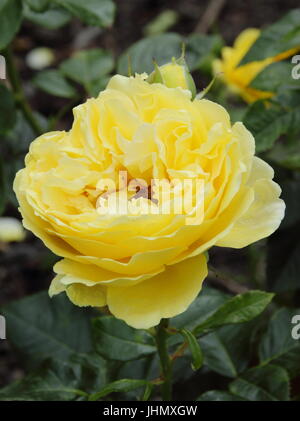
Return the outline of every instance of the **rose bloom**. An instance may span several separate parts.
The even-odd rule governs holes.
[[[257,100],[269,98],[273,96],[273,92],[262,91],[254,89],[249,86],[256,76],[269,65],[274,62],[280,61],[294,54],[298,49],[292,49],[282,53],[274,57],[269,57],[260,61],[251,62],[241,66],[238,65],[242,59],[250,49],[255,42],[259,38],[261,31],[258,29],[250,28],[241,32],[235,41],[233,47],[224,47],[221,52],[222,58],[214,60],[213,65],[213,70],[215,74],[220,74],[220,77],[232,92],[241,96],[246,102],[251,103]]]
[[[206,99],[192,99],[191,92],[181,87],[168,87],[161,83],[149,83],[144,75],[129,77],[117,75],[112,77],[104,91],[74,109],[74,122],[70,132],[58,131],[44,134],[33,142],[25,161],[26,167],[19,171],[14,184],[25,226],[37,236],[55,253],[64,258],[53,267],[56,274],[50,288],[51,296],[65,291],[71,301],[78,306],[108,306],[111,313],[135,328],[149,328],[158,324],[161,318],[173,317],[185,311],[197,296],[207,273],[206,251],[213,246],[241,248],[274,233],[284,215],[284,203],[279,197],[281,190],[273,180],[273,169],[265,162],[255,156],[255,140],[240,121],[232,126],[229,115],[223,107]],[[149,186],[152,179],[182,179],[204,180],[204,211],[202,223],[186,224],[186,214],[146,214],[130,212],[126,214],[111,213],[101,214],[96,210],[99,196],[99,180],[108,178],[118,183],[119,171],[127,171],[129,179],[145,179]],[[142,202],[152,201],[151,195],[138,198]],[[119,194],[118,189],[105,194]]]
[[[0,217],[0,242],[8,243],[11,242],[22,242],[25,238],[25,232],[22,225],[20,221],[15,218],[9,217]]]

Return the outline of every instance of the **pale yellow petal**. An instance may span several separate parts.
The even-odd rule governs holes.
[[[82,307],[90,306],[99,307],[105,306],[106,304],[105,288],[98,286],[89,287],[81,284],[74,283],[66,288],[66,292],[69,299],[76,305]]]
[[[116,317],[121,319],[131,326],[146,329],[158,324],[161,318],[167,318],[172,317],[185,311],[198,294],[201,289],[202,283],[207,275],[207,267],[205,255],[201,255],[184,261],[175,265],[168,266],[164,272],[154,277],[132,287],[122,288],[108,288],[107,293],[107,302],[110,310]]]
[[[226,247],[241,248],[270,235],[278,228],[284,216],[285,206],[283,200],[279,199],[281,191],[280,187],[270,179],[273,177],[273,170],[269,165],[259,158],[254,158],[252,170],[248,181],[248,185],[252,185],[254,193],[254,201],[247,211],[237,220],[228,234],[217,242],[216,245]]]
[[[49,288],[49,295],[51,298],[56,295],[60,294],[60,293],[65,291],[66,287],[61,282],[62,277],[63,279],[63,275],[57,275],[52,281]]]

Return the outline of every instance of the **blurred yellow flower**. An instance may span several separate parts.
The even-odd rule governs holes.
[[[22,225],[20,221],[19,222],[16,218],[8,217],[1,217],[0,220],[0,242],[20,242],[24,240],[25,238],[25,232]]]
[[[281,188],[272,181],[274,171],[267,163],[254,156],[255,144],[253,136],[239,121],[232,126],[227,111],[221,106],[205,99],[191,101],[191,91],[179,87],[171,88],[159,83],[148,84],[146,75],[127,77],[116,75],[109,82],[105,91],[74,109],[74,122],[70,132],[58,131],[44,134],[33,142],[25,161],[26,167],[18,172],[14,185],[25,227],[34,233],[55,253],[64,258],[53,267],[57,275],[52,282],[50,289],[51,296],[65,291],[72,302],[80,306],[108,306],[112,314],[136,328],[148,328],[158,324],[161,318],[173,317],[186,310],[199,293],[203,281],[207,274],[205,251],[214,245],[228,247],[240,248],[269,235],[277,228],[284,215],[284,203],[279,197]],[[130,197],[128,201],[137,200],[144,205],[155,200],[157,207],[164,205],[165,197],[157,199],[149,187],[153,179],[165,180],[171,184],[177,180],[202,180],[204,184],[203,222],[194,225],[186,223],[186,214],[167,213],[151,214],[135,213],[133,204],[127,213],[98,213],[99,194],[103,203],[109,195],[122,195],[124,187],[119,179],[120,170],[128,172],[128,182],[140,179],[146,180],[146,187],[140,191],[138,200]],[[118,187],[112,191],[99,186],[99,180],[110,179]]]
[[[298,49],[293,49],[280,54],[274,57],[268,57],[261,61],[251,62],[242,66],[238,66],[240,62],[260,35],[260,29],[250,28],[241,32],[235,41],[233,47],[224,47],[222,50],[222,59],[216,59],[213,63],[213,70],[215,74],[220,73],[220,77],[232,92],[240,95],[246,102],[251,103],[257,100],[269,98],[273,96],[273,92],[262,91],[254,89],[249,86],[252,81],[263,69],[273,62],[276,62],[284,59],[294,54]]]

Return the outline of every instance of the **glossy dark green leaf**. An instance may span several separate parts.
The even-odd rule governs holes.
[[[213,288],[205,286],[202,290],[197,298],[193,302],[185,312],[171,319],[170,325],[179,329],[184,328],[192,330],[199,324],[206,320],[210,316],[223,304],[231,297],[230,295]]]
[[[115,11],[115,6],[113,0],[91,0],[87,1],[77,0],[54,0],[56,4],[67,9],[69,11],[75,16],[82,20],[85,23],[89,25],[103,27],[111,26],[113,22]]]
[[[198,401],[244,401],[244,399],[238,396],[233,394],[226,391],[216,390],[212,390],[202,394],[197,400]]]
[[[143,379],[150,380],[156,377],[159,370],[159,358],[157,353],[155,353],[145,357],[134,360],[127,361],[121,364],[118,361],[119,367],[115,374],[115,379],[120,380],[124,378],[128,378],[132,377],[136,379]]]
[[[35,139],[36,135],[21,112],[17,110],[16,118],[16,122],[12,130],[9,130],[2,141],[3,141],[3,147],[7,150],[5,154],[10,159],[3,159],[4,176],[4,180],[6,187],[7,201],[17,207],[18,205],[15,194],[13,191],[13,182],[17,171],[24,167],[24,156],[28,151],[30,143]],[[37,113],[33,113],[46,132],[47,124],[47,120],[41,115]]]
[[[292,70],[294,66],[291,62],[285,61],[287,62],[278,62],[272,63],[260,72],[253,80],[250,85],[252,88],[264,91],[275,92],[281,87],[282,89],[283,85],[286,89],[292,88],[296,89],[300,89],[300,85],[298,80],[292,78]]]
[[[94,394],[90,395],[89,400],[91,401],[95,401],[100,399],[112,393],[117,392],[122,392],[122,393],[131,391],[143,387],[147,387],[149,384],[149,382],[145,380],[123,379],[111,383],[105,387],[100,391]]]
[[[206,70],[210,70],[212,60],[214,59],[222,47],[223,43],[222,38],[218,35],[194,34],[185,39],[186,49],[186,60],[190,71],[193,71],[197,69]]]
[[[54,70],[46,70],[40,72],[34,77],[33,82],[38,88],[52,95],[67,98],[71,98],[76,95],[76,91],[72,85],[65,79],[61,72]]]
[[[56,7],[52,7],[43,12],[35,12],[28,7],[24,7],[24,17],[29,20],[35,24],[46,28],[51,30],[55,30],[67,24],[71,19],[71,14],[66,10],[62,8]]]
[[[300,108],[299,104],[296,108],[285,107],[279,104],[280,103],[271,102],[268,107],[265,106],[263,101],[257,101],[251,105],[245,115],[243,122],[255,137],[256,149],[259,152],[267,151],[271,148],[276,140],[283,134],[292,134],[300,131]]]
[[[1,313],[6,317],[7,325],[7,338],[22,355],[31,366],[36,366],[43,360],[50,357],[59,360],[66,360],[75,353],[87,352],[91,350],[90,321],[89,311],[74,306],[63,294],[51,299],[46,292],[42,292],[11,303],[1,309]]]
[[[18,110],[16,114],[16,121],[13,129],[8,132],[5,137],[5,143],[9,150],[12,155],[21,155],[27,153],[29,148],[30,143],[37,137],[25,118],[22,112]],[[47,121],[42,115],[38,113],[33,113],[45,131],[47,127]]]
[[[176,33],[171,32],[147,37],[135,43],[126,51],[119,58],[117,69],[118,73],[128,75],[128,56],[130,59],[132,73],[141,73],[145,72],[150,73],[153,71],[153,59],[160,65],[164,64],[171,61],[172,57],[180,57],[182,50],[182,45],[184,42],[186,49],[186,61],[190,71],[200,68],[208,68],[212,60],[220,49],[222,45],[222,41],[220,37],[216,35],[212,35],[194,34],[185,38]]]
[[[286,370],[278,366],[272,365],[266,365],[268,366],[254,368],[246,372],[237,379],[230,383],[229,388],[230,392],[243,398],[250,401],[289,401],[289,378]]]
[[[215,331],[204,336],[199,339],[204,356],[204,364],[214,371],[226,377],[235,377],[246,369],[250,361],[253,336],[255,329],[256,320],[245,324],[224,326],[215,330]]]
[[[86,396],[85,392],[78,389],[78,373],[76,372],[78,368],[63,362],[58,363],[51,361],[45,363],[42,367],[34,371],[19,381],[14,382],[8,386],[0,390],[0,401],[67,401],[72,400],[78,396]]]
[[[300,339],[294,339],[292,336],[292,330],[294,326],[292,323],[293,316],[300,315],[300,309],[292,309],[282,308],[275,313],[269,323],[267,330],[263,336],[259,348],[260,365],[275,364],[286,369],[292,378],[300,374]]]
[[[42,12],[46,10],[49,5],[50,0],[25,0],[25,1],[32,10],[36,12]]]
[[[16,118],[16,112],[14,100],[13,95],[6,87],[5,85],[1,84],[0,85],[0,99],[1,97],[0,106],[0,134],[4,134],[5,133],[14,126]]]
[[[153,69],[153,58],[160,65],[164,64],[171,61],[172,57],[179,57],[181,54],[181,46],[183,39],[181,36],[175,33],[166,33],[145,38],[137,42],[121,55],[118,62],[117,73],[125,75],[128,75],[128,56],[130,59],[132,73],[142,73],[144,72],[151,73]]]
[[[105,89],[109,80],[110,80],[110,76],[108,75],[104,75],[106,76],[103,76],[99,79],[92,81],[89,85],[89,94],[94,97],[97,97],[101,91]]]
[[[295,9],[290,11],[282,18],[262,31],[260,36],[256,41],[242,60],[240,64],[242,65],[254,61],[264,60],[267,57],[273,57],[281,53],[289,50],[300,45],[300,9]]]
[[[290,143],[284,142],[275,144],[268,154],[268,159],[273,162],[285,168],[292,170],[300,170],[300,153],[298,135],[294,136],[294,142]],[[300,134],[300,119],[299,121],[299,136]]]
[[[197,370],[202,366],[203,362],[203,354],[200,345],[197,340],[197,339],[193,334],[193,333],[186,329],[182,329],[180,332],[183,337],[187,343],[192,356],[192,369],[196,371]]]
[[[6,47],[12,40],[15,35],[19,29],[21,23],[22,17],[22,4],[21,0],[0,0],[0,28],[1,32],[0,41],[0,50]]]
[[[60,69],[64,75],[74,81],[83,85],[88,93],[92,95],[95,91],[95,84],[100,80],[101,80],[113,69],[114,63],[113,59],[110,53],[96,47],[95,49],[85,50],[77,52],[70,58],[66,60],[60,65]]]
[[[274,294],[254,290],[236,296],[228,300],[222,305],[209,317],[203,322],[198,325],[194,330],[194,334],[198,335],[213,328],[229,324],[236,324],[248,322],[259,315],[263,311],[273,298]]]
[[[152,354],[157,351],[151,336],[145,331],[137,330],[129,326],[124,322],[112,316],[105,316],[97,318],[93,322],[93,333],[95,349],[99,354],[105,358],[114,360],[125,361],[136,359],[148,355]]]
[[[63,362],[62,364],[67,364],[72,367],[77,377],[78,381],[76,387],[89,393],[93,393],[96,392],[106,385],[110,380],[110,374],[109,372],[111,368],[103,358],[94,352],[93,351],[90,353],[75,353],[68,359],[67,363]]]

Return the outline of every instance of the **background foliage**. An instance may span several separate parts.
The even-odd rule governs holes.
[[[230,44],[242,29],[250,26],[263,27],[264,31],[259,41],[243,60],[251,62],[300,45],[300,9],[290,11],[297,6],[297,1],[255,1],[245,5],[233,0],[224,2],[223,7],[208,26],[207,9],[213,2],[181,1],[45,0],[0,0],[0,51],[6,57],[8,80],[0,83],[0,215],[18,216],[16,199],[12,191],[12,184],[16,171],[21,168],[30,143],[38,134],[48,130],[70,128],[72,106],[100,93],[112,73],[127,74],[129,54],[133,72],[151,72],[153,56],[160,65],[180,54],[182,41],[186,44],[186,58],[200,91],[211,81],[211,64],[224,44]],[[225,86],[217,81],[207,96],[230,109],[233,121],[242,120],[255,136],[257,152],[275,168],[276,180],[281,186],[287,207],[286,216],[279,230],[270,238],[240,250],[213,249],[210,253],[211,270],[204,290],[187,311],[171,320],[168,343],[174,363],[174,399],[272,401],[300,400],[300,341],[291,338],[292,316],[300,313],[300,147],[300,80],[291,79],[292,64],[289,60],[269,65],[252,83],[253,88],[276,92],[267,108],[260,100],[248,106],[239,99],[228,94]],[[159,393],[159,366],[153,331],[137,331],[109,315],[73,306],[63,295],[49,300],[46,290],[52,275],[51,268],[56,259],[38,240],[28,233],[25,243],[0,245],[0,311],[7,319],[8,341],[0,341],[0,400],[154,399]]]

